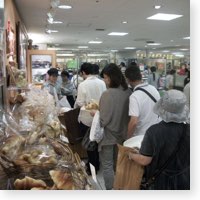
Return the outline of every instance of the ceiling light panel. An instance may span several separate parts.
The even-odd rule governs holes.
[[[128,34],[129,33],[123,32],[112,32],[107,35],[114,36],[124,36]]]
[[[178,18],[182,17],[183,15],[172,14],[158,13],[154,15],[147,18],[147,19],[152,20],[157,20],[170,21],[175,19]]]
[[[182,39],[189,40],[190,39],[190,35],[189,37],[185,37]]]
[[[160,43],[150,43],[146,45],[153,46],[157,46],[162,44]]]
[[[154,8],[156,9],[160,9],[161,7],[161,5],[155,5]]]
[[[103,42],[101,41],[90,41],[87,43],[94,44],[101,44]]]
[[[71,9],[73,7],[69,5],[59,5],[58,8],[63,9]]]
[[[126,47],[123,49],[137,49],[134,47]]]
[[[78,48],[87,49],[89,47],[87,46],[78,46]]]

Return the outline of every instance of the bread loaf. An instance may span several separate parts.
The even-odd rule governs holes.
[[[37,180],[27,176],[26,175],[24,179],[17,179],[14,183],[14,185],[15,189],[20,190],[29,190],[33,188],[41,188],[41,187],[45,189],[47,186],[45,182],[41,180]]]

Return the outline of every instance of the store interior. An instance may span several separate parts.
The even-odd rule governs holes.
[[[0,0],[0,112],[0,122],[6,130],[8,126],[18,127],[15,123],[26,123],[26,121],[15,120],[11,117],[18,115],[17,107],[22,103],[21,94],[26,95],[30,90],[30,86],[36,88],[40,88],[44,82],[44,76],[51,67],[55,67],[61,71],[68,70],[71,74],[75,73],[79,70],[82,63],[87,62],[99,65],[101,71],[107,64],[112,63],[119,65],[123,61],[127,66],[133,61],[137,63],[142,73],[146,70],[150,70],[150,66],[155,66],[159,75],[165,77],[170,70],[175,69],[174,80],[174,88],[183,91],[184,85],[184,81],[188,74],[184,72],[182,74],[182,69],[190,70],[190,1],[186,0],[81,0]],[[65,144],[60,146],[63,150],[63,156],[72,151],[78,153],[73,158],[78,170],[82,170],[81,161],[78,159],[85,159],[86,153],[79,144],[71,144],[70,148],[66,148]],[[80,175],[86,182],[77,189],[91,189],[90,181],[95,182],[94,187],[100,190],[105,189],[101,174],[97,174],[97,182],[93,176],[87,183],[87,175],[81,172],[80,174],[74,172],[75,175]],[[58,117],[61,122],[60,129],[65,136],[67,135],[61,126],[65,124],[65,120],[62,115],[53,119],[54,125],[50,125],[56,138],[57,130],[56,124]],[[34,95],[41,95],[43,103],[50,100],[39,92],[32,91],[28,99],[32,103],[34,103]],[[54,113],[54,109],[46,111],[42,110],[37,112],[46,112],[47,115]],[[5,183],[0,181],[0,188],[6,189]],[[51,141],[49,141],[51,148],[59,144],[55,144]],[[24,105],[24,109],[30,109],[29,105]],[[36,123],[50,123],[42,120]],[[23,138],[18,138],[19,142],[23,143]],[[51,159],[61,159],[55,156]],[[66,189],[73,189],[71,185]],[[45,162],[51,162],[47,158]],[[42,188],[50,188],[49,185]],[[1,127],[0,132],[4,130]],[[35,103],[31,108],[34,108]]]

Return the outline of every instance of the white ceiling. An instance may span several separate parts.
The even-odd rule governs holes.
[[[184,40],[183,37],[190,36],[190,0],[98,0],[60,0],[60,2],[71,5],[73,8],[69,10],[64,10],[57,8],[54,20],[64,21],[64,24],[59,24],[49,25],[51,29],[55,29],[59,31],[58,33],[45,34],[45,31],[47,23],[47,13],[50,9],[50,0],[13,0],[27,29],[28,33],[32,33],[33,43],[46,43],[52,45],[56,44],[65,49],[77,49],[78,46],[89,46],[89,51],[109,51],[113,49],[124,51],[124,47],[131,46],[135,47],[138,49],[145,49],[146,41],[151,40],[163,44],[157,48],[162,49],[160,50],[178,48],[176,49],[186,48],[190,49],[190,40]],[[184,16],[183,17],[170,21],[147,20],[146,18],[151,16],[157,13],[179,14]],[[129,34],[123,37],[115,36],[108,36],[107,33],[116,32],[128,32]],[[156,2],[161,2],[163,6],[161,9],[157,10],[152,7]],[[87,44],[91,40],[96,40],[96,38],[104,42],[101,44]],[[128,24],[122,24],[121,21],[128,21]],[[96,31],[96,29],[105,29],[105,31]],[[151,50],[153,47],[146,47]],[[34,37],[36,33],[38,37]]]

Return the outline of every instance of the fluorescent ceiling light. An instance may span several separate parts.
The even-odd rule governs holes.
[[[69,5],[59,5],[58,8],[63,9],[71,9],[73,7]]]
[[[165,50],[162,52],[166,53],[171,52],[169,50]]]
[[[129,33],[121,32],[112,32],[107,35],[114,36],[124,36],[128,34]]]
[[[182,51],[188,51],[190,49],[179,49]]]
[[[89,47],[87,46],[78,46],[78,48],[87,49]]]
[[[183,39],[189,40],[190,39],[190,35],[189,37],[184,37]]]
[[[121,22],[124,24],[125,24],[129,23],[126,21]]]
[[[101,57],[108,56],[108,54],[97,54],[93,53],[95,54],[87,54],[87,56],[94,57]]]
[[[48,21],[49,24],[52,24],[54,19],[52,17],[48,17],[47,21]]]
[[[99,44],[103,42],[101,41],[90,41],[87,43],[94,44]]]
[[[158,13],[154,15],[147,18],[147,19],[154,20],[161,20],[168,21],[184,16],[182,15],[170,14]]]
[[[175,54],[176,57],[184,57],[184,55],[179,54]]]
[[[126,47],[123,49],[137,49],[134,47]]]
[[[48,28],[45,32],[49,34],[52,33],[57,33],[59,31],[57,30],[48,30]]]
[[[156,9],[160,9],[161,7],[161,5],[155,5],[154,8]]]
[[[60,57],[65,56],[74,56],[76,54],[55,54]]]
[[[60,21],[53,21],[52,24],[62,24],[64,22]]]
[[[153,46],[157,46],[162,44],[160,43],[150,43],[146,45]]]

